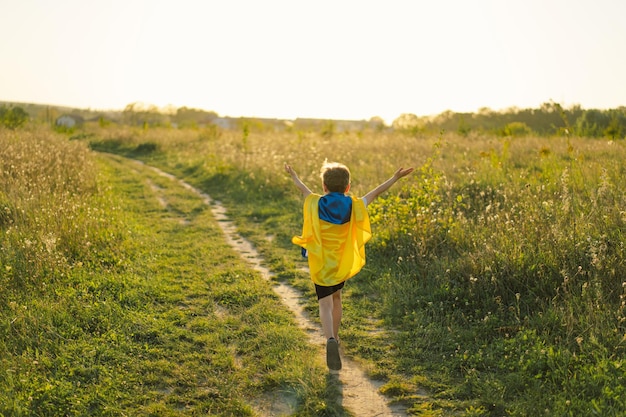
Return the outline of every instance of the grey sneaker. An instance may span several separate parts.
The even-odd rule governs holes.
[[[339,345],[338,341],[334,338],[330,338],[327,342],[326,349],[327,361],[327,365],[329,369],[339,371],[337,370],[341,370],[342,366],[341,359],[339,353]]]

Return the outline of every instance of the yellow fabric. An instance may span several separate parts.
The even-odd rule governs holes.
[[[302,235],[293,237],[291,242],[306,249],[308,254],[308,260],[311,277],[314,283],[323,286],[331,286],[336,285],[356,275],[365,264],[365,244],[371,237],[371,230],[368,214],[364,202],[360,199],[352,197],[352,209],[350,222],[340,225],[333,224],[319,219],[318,203],[321,196],[316,194],[310,194],[305,200],[303,209],[304,217]]]

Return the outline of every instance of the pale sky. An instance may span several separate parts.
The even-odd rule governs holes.
[[[0,101],[37,103],[103,110],[121,110],[129,103],[140,102],[159,106],[190,107],[214,111],[223,116],[295,118],[368,119],[378,115],[390,123],[401,114],[432,115],[447,110],[472,113],[483,107],[499,110],[510,107],[535,108],[551,100],[567,107],[576,103],[585,108],[613,108],[626,105],[626,0],[283,0],[0,0]]]

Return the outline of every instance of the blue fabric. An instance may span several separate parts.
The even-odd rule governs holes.
[[[350,221],[352,208],[352,198],[342,193],[332,192],[321,197],[318,204],[320,220],[339,225],[347,223]],[[308,258],[307,250],[301,247],[301,257]]]
[[[352,198],[342,193],[332,192],[321,197],[318,204],[319,210],[319,219],[334,224],[344,224],[349,222],[350,220],[352,208]]]

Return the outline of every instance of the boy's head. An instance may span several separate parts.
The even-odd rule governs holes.
[[[321,169],[321,176],[325,191],[330,192],[335,192],[344,193],[348,192],[350,185],[350,171],[345,165],[338,163],[325,161]]]

